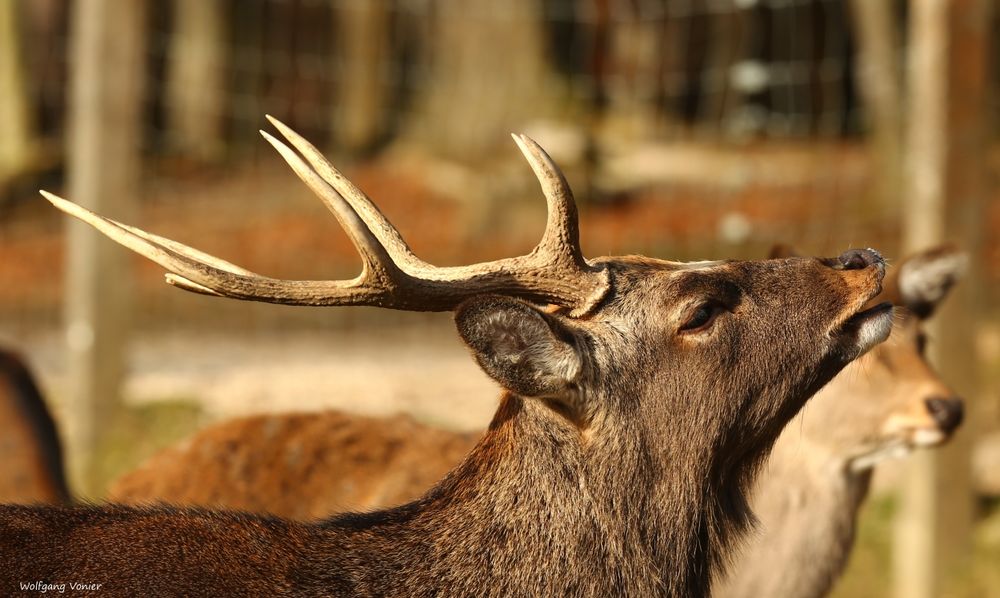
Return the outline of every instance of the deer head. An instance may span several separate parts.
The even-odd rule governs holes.
[[[564,178],[542,149],[524,135],[514,138],[541,183],[550,211],[542,242],[526,256],[461,267],[433,267],[415,256],[395,229],[363,193],[334,169],[315,148],[281,123],[271,120],[300,155],[265,132],[265,137],[334,213],[362,256],[362,273],[351,281],[285,281],[262,276],[186,246],[103,217],[47,193],[54,206],[89,223],[109,237],[167,268],[168,283],[202,294],[297,305],[369,305],[408,310],[454,310],[458,331],[482,368],[506,390],[490,428],[471,456],[424,498],[396,514],[349,520],[348,527],[390,528],[405,519],[411,550],[392,566],[412,572],[408,580],[451,593],[477,593],[488,583],[499,593],[571,593],[605,595],[612,591],[637,594],[700,595],[708,589],[708,564],[723,556],[729,535],[745,528],[750,516],[743,496],[755,469],[783,427],[811,395],[843,367],[889,335],[892,319],[888,303],[865,308],[880,291],[885,262],[873,250],[851,250],[836,258],[680,263],[635,256],[585,259],[580,248],[575,203]],[[383,560],[397,559],[394,548]]]
[[[745,598],[760,596],[825,596],[846,566],[855,534],[858,512],[866,496],[873,466],[887,457],[905,454],[914,448],[936,446],[950,437],[962,420],[962,405],[923,357],[923,323],[963,272],[965,256],[951,248],[943,247],[915,254],[890,271],[884,292],[873,301],[892,300],[897,310],[890,338],[850,364],[816,395],[780,435],[764,472],[755,485],[752,504],[760,522],[759,532],[713,591],[714,597]],[[786,257],[795,253],[788,247],[777,247],[771,257]]]
[[[923,326],[965,271],[966,254],[948,245],[914,253],[889,272],[883,292],[875,301],[890,301],[897,307],[895,319],[889,339],[855,362],[818,394],[801,416],[801,437],[814,447],[842,462],[846,470],[864,473],[885,457],[904,455],[915,448],[936,446],[946,442],[963,420],[963,403],[931,367],[924,355],[927,338]]]

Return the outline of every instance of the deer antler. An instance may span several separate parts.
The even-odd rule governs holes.
[[[168,269],[167,282],[186,290],[209,295],[292,305],[370,305],[411,311],[449,311],[471,295],[502,294],[570,308],[575,315],[585,314],[604,297],[610,286],[607,270],[587,263],[580,249],[577,209],[566,179],[542,148],[524,134],[512,136],[539,180],[548,204],[548,220],[541,242],[527,255],[465,266],[435,267],[415,256],[394,226],[385,217],[373,202],[357,187],[332,166],[314,146],[275,118],[267,117],[305,159],[266,132],[260,131],[299,176],[333,213],[360,254],[363,271],[353,280],[323,281],[282,280],[259,275],[188,246],[106,218],[48,192],[41,192],[55,207],[91,225],[115,241]]]

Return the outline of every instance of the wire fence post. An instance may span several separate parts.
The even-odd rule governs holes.
[[[955,241],[970,254],[970,269],[952,300],[946,303],[931,331],[931,357],[946,378],[965,396],[968,414],[965,427],[950,446],[938,451],[917,452],[907,465],[903,483],[894,554],[895,596],[910,598],[938,596],[947,576],[970,550],[973,499],[970,466],[971,447],[976,435],[978,378],[974,344],[974,319],[979,312],[983,276],[979,260],[984,239],[986,182],[984,157],[988,133],[987,116],[989,0],[912,0],[911,5],[908,97],[906,202],[902,214],[904,254],[949,240]]]
[[[71,19],[71,45],[68,165],[68,196],[74,201],[103,214],[128,221],[138,191],[145,17],[144,2],[129,0],[85,0],[74,4]],[[70,378],[67,393],[71,476],[83,497],[96,495],[94,454],[99,442],[101,426],[111,424],[120,403],[120,388],[124,370],[124,349],[129,321],[130,262],[123,251],[80,222],[69,223],[67,241],[65,315]]]

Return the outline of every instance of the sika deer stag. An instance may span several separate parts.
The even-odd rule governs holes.
[[[760,525],[712,594],[722,597],[780,596],[784,598],[805,598],[825,595],[843,571],[851,551],[857,519],[875,464],[921,447],[936,447],[949,439],[962,420],[962,403],[924,360],[922,326],[963,271],[965,255],[946,246],[911,255],[889,272],[884,291],[876,300],[890,300],[898,307],[890,338],[850,364],[815,396],[783,431],[757,481],[750,503]],[[259,415],[222,422],[152,457],[138,469],[122,477],[109,492],[114,500],[138,504],[154,502],[246,509],[304,520],[322,517],[341,510],[366,510],[398,505],[418,497],[470,452],[480,433],[454,433],[422,425],[405,416],[374,418],[329,411],[313,413]]]
[[[61,445],[57,430],[32,374],[20,356],[12,352],[0,349],[0,472],[0,502],[21,503],[44,502],[48,503],[69,502],[69,493],[65,477]]]
[[[525,136],[515,138],[541,182],[551,210],[541,244],[527,256],[465,267],[435,268],[417,259],[375,206],[295,133],[274,122],[311,165],[277,140],[267,137],[300,176],[330,207],[362,255],[362,275],[351,281],[283,281],[260,276],[180,244],[101,217],[49,194],[52,203],[168,269],[168,281],[182,288],[212,295],[299,305],[370,305],[411,310],[455,310],[456,328],[482,368],[506,389],[491,425],[470,455],[422,498],[401,508],[366,514],[345,514],[312,525],[241,513],[168,508],[0,506],[0,587],[13,588],[32,580],[98,583],[111,595],[445,595],[704,596],[709,592],[710,572],[752,520],[744,498],[756,470],[782,428],[812,395],[847,363],[887,337],[892,319],[889,305],[864,308],[879,291],[885,263],[871,250],[853,250],[837,258],[682,264],[641,257],[582,258],[575,207],[564,179],[542,150]],[[559,304],[565,313],[549,313],[531,302]]]
[[[451,432],[420,424],[404,414],[389,418],[367,417],[333,410],[314,413],[261,414],[222,422],[160,452],[112,484],[110,499],[132,504],[166,503],[247,510],[303,520],[325,517],[344,510],[367,510],[396,506],[417,498],[467,455],[481,435],[477,432]],[[943,247],[912,255],[890,272],[883,294],[876,299],[891,301],[898,307],[891,338],[845,368],[810,401],[808,409],[796,417],[780,438],[770,461],[776,461],[785,450],[794,455],[819,447],[834,459],[855,464],[834,474],[866,478],[878,458],[916,446],[933,446],[948,438],[959,420],[962,406],[922,357],[922,324],[962,271],[964,255],[952,249]],[[769,466],[757,485],[784,488],[790,493],[808,493],[809,476],[777,476],[775,467]],[[812,422],[833,422],[837,425],[805,426]]]

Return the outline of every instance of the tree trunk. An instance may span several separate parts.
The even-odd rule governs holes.
[[[421,97],[417,99],[410,133],[423,144],[448,157],[459,158],[482,157],[507,139],[508,133],[521,130],[529,121],[550,115],[553,83],[547,58],[540,2],[536,0],[511,0],[502,3],[491,0],[434,0],[431,21],[423,39],[427,77]]]
[[[166,107],[170,146],[172,150],[203,161],[217,160],[224,151],[224,60],[226,49],[226,34],[222,0],[175,0],[174,5],[174,24],[170,39],[166,80]]]
[[[983,313],[982,245],[986,232],[986,153],[989,127],[987,106],[990,0],[911,0],[909,83],[910,108],[907,123],[907,204],[903,205],[904,253],[923,248],[951,239],[970,253],[970,269],[951,300],[944,305],[929,336],[933,339],[931,356],[966,401],[965,428],[949,446],[937,451],[919,452],[910,459],[904,482],[894,553],[897,597],[918,598],[940,596],[945,572],[953,571],[970,549],[973,502],[971,475],[971,446],[976,437],[982,405],[979,367],[973,349],[977,318]]]
[[[882,209],[894,209],[898,207],[902,172],[901,146],[903,106],[901,97],[898,48],[900,43],[895,24],[894,3],[890,0],[852,0],[850,4],[852,23],[857,39],[857,76],[860,95],[864,104],[869,136],[869,151],[874,172],[875,189],[873,193],[877,206]]]
[[[11,0],[0,2],[0,132],[0,190],[27,166],[31,158],[33,132],[29,112],[25,76],[22,61],[20,29],[18,25],[18,3]]]
[[[142,84],[145,49],[145,3],[138,0],[84,0],[77,2],[71,16],[69,133],[68,166],[68,198],[88,208],[117,219],[130,222],[139,187],[140,165]],[[111,425],[120,403],[120,389],[124,368],[124,350],[129,320],[130,262],[123,251],[82,222],[71,222],[68,227],[67,258],[66,318],[70,376],[67,395],[71,472],[83,497],[98,496],[93,479],[98,465],[93,459],[100,436],[99,426]]]
[[[364,2],[351,2],[338,4],[333,13],[339,57],[342,66],[337,92],[338,101],[333,126],[338,144],[352,152],[362,152],[371,148],[385,132],[389,70],[389,12],[386,0],[368,0]]]

